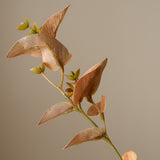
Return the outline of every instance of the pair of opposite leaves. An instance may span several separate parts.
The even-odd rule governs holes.
[[[56,33],[58,29],[69,6],[64,9],[58,12],[49,18],[44,24],[41,29],[41,32],[24,37],[16,42],[13,46],[9,52],[7,56],[8,58],[17,57],[15,56],[26,54],[35,57],[42,57],[43,61],[44,64],[51,70],[55,71],[62,67],[63,70],[64,65],[68,63],[71,57],[71,55],[68,51],[66,47],[55,38],[56,37]]]
[[[17,41],[14,45],[9,52],[7,56],[9,58],[15,57],[19,55],[27,54],[36,57],[42,57],[43,61],[43,62],[49,69],[54,70],[58,70],[59,67],[63,69],[64,65],[68,63],[71,57],[71,55],[68,51],[66,47],[57,40],[56,39],[56,33],[60,24],[61,23],[66,12],[69,6],[64,9],[58,12],[49,18],[44,24],[41,28],[41,33],[39,33],[27,36]],[[74,103],[77,104],[82,101],[83,97],[87,97],[87,98],[90,102],[91,98],[91,95],[95,93],[99,85],[101,77],[103,70],[106,65],[107,61],[107,59],[96,65],[86,72],[84,76],[78,81],[75,87],[74,96]]]

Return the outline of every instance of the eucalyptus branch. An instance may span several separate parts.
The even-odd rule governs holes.
[[[106,130],[106,126],[104,113],[105,105],[105,98],[103,95],[101,102],[97,103],[97,104],[93,101],[92,96],[97,91],[101,78],[102,73],[107,63],[107,57],[102,61],[91,68],[79,79],[80,69],[75,72],[71,71],[71,75],[66,75],[68,79],[74,81],[74,84],[66,82],[69,87],[64,92],[63,88],[64,76],[64,67],[70,60],[72,56],[64,45],[56,39],[56,33],[58,29],[69,6],[51,16],[43,25],[40,29],[35,22],[29,35],[22,38],[17,41],[13,46],[6,57],[10,58],[15,57],[23,54],[27,54],[31,56],[38,57],[42,57],[43,62],[41,67],[36,67],[31,69],[32,72],[36,74],[40,74],[54,87],[67,99],[67,102],[58,103],[51,107],[45,112],[40,121],[39,125],[46,122],[51,120],[60,115],[74,111],[78,112],[86,118],[94,127],[86,129],[78,133],[70,142],[65,148],[70,147],[70,146],[97,139],[102,139],[109,143],[119,158],[121,160],[129,160],[132,156],[132,160],[136,160],[138,158],[134,152],[126,152],[122,159],[120,154],[109,138]],[[44,72],[45,70],[45,65],[49,69],[53,71],[59,67],[56,63],[61,64],[61,79],[59,87],[47,77]],[[93,105],[87,110],[87,115],[81,106],[81,102],[85,96]],[[103,123],[104,128],[100,128],[89,116],[95,116],[99,115]],[[26,22],[21,23],[17,28],[19,30],[26,30],[30,25],[29,21],[26,17]],[[70,98],[73,94],[73,100]],[[64,93],[68,91],[68,94]],[[100,103],[100,108],[98,107]]]

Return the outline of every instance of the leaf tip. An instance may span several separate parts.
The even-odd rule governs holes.
[[[69,5],[67,5],[64,9],[65,13],[71,5],[70,3]]]
[[[12,58],[17,56],[15,55],[13,55],[9,52],[7,56],[5,57],[8,58]]]
[[[68,8],[72,5],[70,4],[66,7]]]
[[[64,150],[68,148],[68,145],[65,145],[62,149]]]
[[[39,126],[42,124],[41,121],[36,125]]]

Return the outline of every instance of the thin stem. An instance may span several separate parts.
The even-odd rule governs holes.
[[[103,118],[104,119],[102,119],[105,132],[106,133],[107,132],[106,129],[106,125],[104,113],[101,113]]]
[[[71,102],[71,105],[72,103],[74,107],[75,106],[72,100],[65,94],[63,90],[50,80],[44,73],[43,71],[42,73],[41,73],[44,78],[54,87],[59,91],[60,91],[60,92],[65,98]]]
[[[62,88],[64,79],[64,70],[65,69],[61,68],[61,79],[60,88]]]
[[[117,155],[120,160],[123,160],[120,154],[117,149],[113,144],[109,138],[109,137],[105,135],[103,138],[106,142],[110,144],[110,145],[113,149]]]
[[[65,94],[61,88],[59,87],[48,78],[44,73],[43,71],[42,73],[41,73],[44,78],[53,86],[62,93],[62,95],[66,96],[65,95]]]

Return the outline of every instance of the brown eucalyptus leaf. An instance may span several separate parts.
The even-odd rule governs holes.
[[[73,98],[74,103],[77,104],[83,100],[83,97],[85,97],[89,100],[87,101],[91,101],[92,97],[92,96],[96,91],[98,88],[101,78],[102,73],[105,67],[107,62],[107,57],[106,59],[99,63],[94,66],[87,71],[77,82],[75,86],[75,88]]]
[[[127,151],[129,152],[125,152],[122,157],[123,160],[137,160],[137,156],[135,152],[131,151]]]
[[[56,37],[56,33],[59,27],[60,23],[61,23],[66,12],[70,5],[68,6],[64,9],[58,12],[53,15],[46,21],[42,27],[42,33],[45,33],[50,35],[54,37]]]
[[[69,113],[69,112],[73,111],[73,105],[69,102],[60,102],[62,103],[58,103],[49,108],[43,115],[39,123],[37,124],[39,125],[41,124],[49,121],[52,120],[58,116],[59,116],[65,113]]]
[[[53,37],[49,35],[40,33],[39,36],[39,43],[42,55],[43,63],[50,69],[56,71],[54,70],[58,70],[59,67],[64,68],[64,65],[68,63],[69,62],[71,58],[71,54],[69,53],[67,48],[61,43],[56,39]]]
[[[65,149],[74,145],[75,145],[85,142],[93,140],[97,140],[101,138],[102,138],[104,132],[103,129],[99,128],[91,128],[81,131],[77,134],[75,136],[64,148]]]
[[[96,105],[91,105],[88,110],[87,113],[87,115],[92,116],[97,116],[99,113],[95,106]],[[101,101],[97,103],[97,105],[101,112],[104,112],[106,104],[106,101],[105,96],[102,96]]]
[[[20,55],[25,54],[35,57],[40,57],[42,56],[39,46],[38,34],[34,34],[34,35],[27,36],[22,38],[16,42],[10,50],[7,56],[7,58],[10,58],[15,57]]]
[[[74,91],[70,88],[68,88],[64,91],[67,92],[72,92]]]

